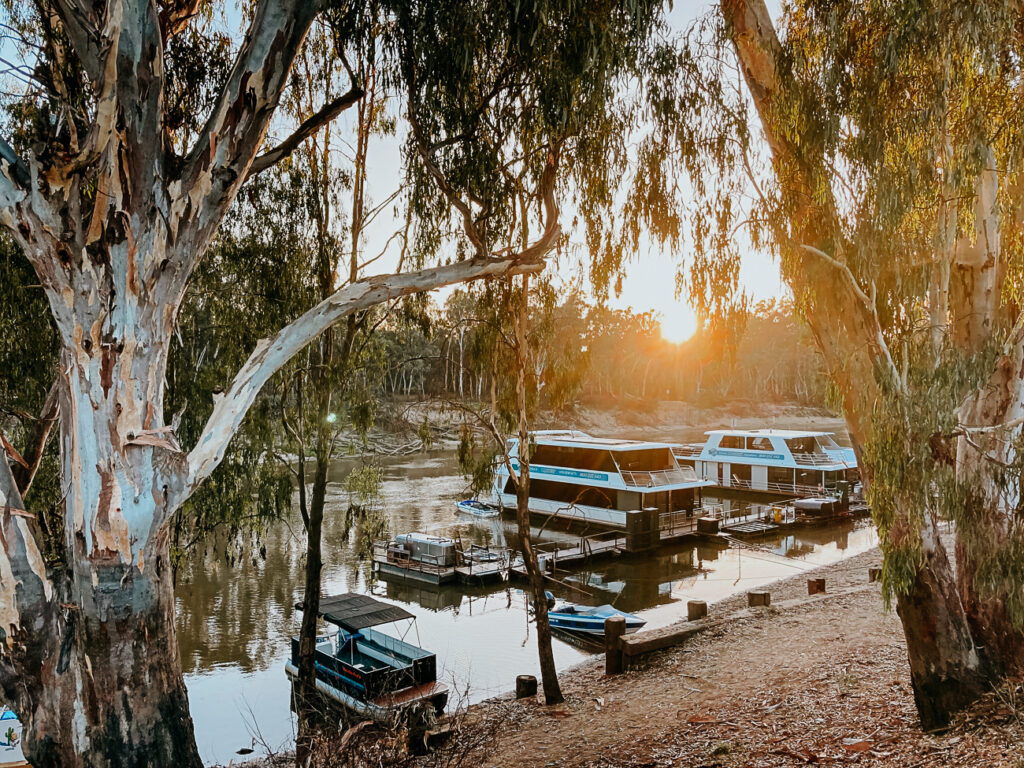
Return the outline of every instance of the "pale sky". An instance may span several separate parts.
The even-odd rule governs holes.
[[[697,318],[686,296],[676,297],[675,278],[680,265],[671,256],[655,246],[651,246],[646,251],[638,253],[633,263],[627,268],[620,295],[610,299],[610,304],[619,309],[630,307],[641,312],[653,309],[662,315],[663,334],[667,340],[675,342],[689,338],[696,329]],[[754,301],[784,296],[787,290],[783,284],[776,262],[767,254],[749,248],[744,251],[740,273],[740,285]],[[705,0],[680,0],[669,14],[672,25],[676,30],[683,30],[695,19],[717,6],[717,2]],[[768,6],[776,17],[780,14],[780,0],[768,0]]]
[[[630,308],[638,312],[654,310],[662,315],[663,336],[670,341],[677,342],[689,338],[696,329],[697,318],[686,296],[676,297],[676,275],[679,270],[679,262],[655,245],[640,249],[626,267],[619,294],[609,297],[610,306],[621,309]],[[769,255],[749,248],[744,252],[740,275],[741,287],[754,301],[783,296],[787,290],[781,280],[777,265]],[[400,171],[399,144],[397,140],[377,140],[377,151],[371,153],[372,157],[368,187],[375,200],[383,199],[394,190]],[[678,30],[683,30],[696,18],[712,9],[718,3],[707,0],[683,0],[677,3],[670,14],[671,25]],[[395,219],[383,215],[367,238],[366,253],[374,256],[396,227]],[[560,276],[568,279],[579,271],[578,259],[563,256],[556,267]],[[563,227],[567,227],[573,218],[571,210],[562,210]],[[769,0],[769,6],[777,16],[780,3],[776,0]],[[450,291],[435,293],[435,299],[442,303]],[[381,270],[387,269],[388,259],[382,259],[378,264]],[[574,233],[572,246],[579,246],[578,238]],[[343,128],[339,135],[352,135]]]

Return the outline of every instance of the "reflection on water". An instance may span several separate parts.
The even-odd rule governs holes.
[[[262,539],[266,555],[231,564],[210,554],[199,555],[181,571],[177,591],[179,643],[201,755],[209,762],[227,763],[239,748],[252,746],[254,734],[273,747],[285,745],[293,736],[288,683],[283,670],[290,634],[297,630],[294,604],[301,599],[303,542],[301,524],[297,517],[274,526]],[[382,581],[370,583],[368,563],[358,561],[343,534],[347,496],[332,484],[324,527],[324,592],[363,591],[410,606],[418,618],[412,639],[438,655],[439,677],[455,687],[452,702],[478,700],[512,688],[516,674],[539,674],[532,628],[527,619],[525,594],[515,585],[429,587]],[[653,554],[608,561],[578,572],[560,572],[551,589],[559,598],[593,604],[610,603],[621,609],[642,614],[650,628],[666,625],[684,616],[686,599],[714,600],[869,548],[877,541],[870,527],[850,523],[761,539],[742,549],[701,542],[664,549]],[[515,546],[514,523],[497,519],[480,519],[459,514],[453,504],[466,489],[451,453],[436,452],[407,459],[385,460],[383,494],[392,532],[420,531],[460,537],[464,543]],[[564,642],[555,642],[555,658],[560,669],[584,659],[586,651]],[[549,528],[535,534],[539,540],[573,540],[574,534]],[[340,461],[331,475],[338,482],[352,466]]]

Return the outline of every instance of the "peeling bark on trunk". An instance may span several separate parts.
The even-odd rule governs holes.
[[[959,594],[952,588],[953,576],[945,550],[932,524],[922,535],[924,545],[924,561],[909,592],[897,594],[897,609],[907,642],[914,696],[923,730],[930,731],[946,727],[953,715],[990,689],[988,672],[972,638]]]
[[[1024,420],[1024,327],[1018,326],[1007,342],[1005,353],[997,360],[995,370],[984,385],[965,399],[958,414],[963,434],[958,438],[956,470],[958,478],[970,491],[963,517],[972,521],[971,525],[959,526],[957,532],[957,585],[975,637],[996,672],[1017,675],[1024,674],[1024,632],[1009,616],[1005,595],[985,593],[975,581],[989,542],[1006,541],[1014,524],[1020,491],[1019,487],[1000,488],[993,474],[993,464],[1010,464],[1014,459],[1014,441],[1020,437]]]
[[[4,584],[17,583],[17,597],[3,617],[9,645],[0,676],[4,697],[24,721],[24,748],[36,766],[108,766],[113,759],[126,766],[174,765],[200,766],[176,644],[173,586],[164,522],[185,478],[185,456],[159,435],[157,411],[130,405],[161,403],[163,393],[153,392],[151,402],[138,396],[152,379],[141,372],[154,366],[162,371],[163,356],[117,355],[96,345],[97,355],[82,354],[73,362],[65,352],[60,394],[63,472],[66,507],[65,531],[70,565],[47,575],[33,539],[24,535],[22,545],[5,529],[5,551],[12,570]],[[29,589],[32,573],[37,580],[44,573],[44,588]],[[8,504],[20,507],[20,498],[8,494]]]
[[[880,399],[879,380],[900,386],[900,379],[886,345],[873,303],[842,260],[841,228],[837,225],[834,200],[822,200],[814,180],[827,173],[812,147],[795,147],[786,133],[776,129],[776,100],[783,85],[778,81],[782,49],[764,0],[721,0],[721,9],[769,145],[777,175],[793,186],[803,205],[790,215],[791,249],[799,253],[785,272],[831,375],[843,396],[847,427],[856,447],[866,444],[871,434],[871,410]],[[955,711],[984,690],[984,677],[965,612],[941,541],[932,528],[919,532],[909,519],[905,527],[921,537],[921,548],[926,554],[910,592],[897,596],[900,615],[904,625],[916,701],[923,725],[943,725]],[[864,479],[870,483],[871,468],[862,464]]]

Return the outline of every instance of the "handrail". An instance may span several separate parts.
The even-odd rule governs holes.
[[[792,452],[793,457],[797,464],[813,466],[841,465],[845,468],[850,466],[845,460],[831,456],[823,452],[803,453]]]
[[[682,444],[674,446],[672,450],[675,456],[679,457],[694,458],[700,456],[705,445],[701,443],[692,443],[690,444]]]
[[[791,493],[802,496],[836,495],[835,489],[792,483],[768,482],[760,484],[755,488],[752,481],[735,477],[730,479],[730,484],[726,487],[763,491],[771,491],[784,494]]]
[[[699,478],[693,470],[688,471],[682,468],[672,468],[664,470],[638,471],[621,470],[621,475],[625,484],[630,486],[647,488],[686,482],[698,482]]]

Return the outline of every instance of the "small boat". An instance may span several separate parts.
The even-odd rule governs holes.
[[[404,640],[415,624],[415,616],[403,608],[379,601],[363,594],[348,593],[338,596],[325,596],[320,603],[319,617],[338,628],[338,633],[318,636],[315,654],[316,687],[324,695],[339,704],[362,715],[378,720],[388,717],[395,711],[426,707],[438,715],[442,714],[448,698],[448,687],[437,681],[436,655]],[[299,643],[293,636],[291,655],[285,666],[286,675],[294,681],[298,677]],[[386,634],[374,627],[409,621],[402,638]]]
[[[630,634],[635,632],[645,625],[646,621],[635,615],[617,609],[610,605],[591,607],[568,603],[554,607],[548,613],[549,624],[552,628],[574,633],[584,634],[590,636],[603,637],[605,620],[612,617],[619,616],[624,617],[626,621],[626,633]]]
[[[473,544],[467,550],[460,542],[450,538],[415,532],[397,535],[391,541],[379,541],[374,543],[373,568],[382,579],[395,578],[440,585],[456,580],[474,583],[481,581],[506,578],[512,561],[511,551],[504,549],[493,549],[487,546]]]
[[[458,511],[478,517],[487,518],[495,517],[499,515],[500,511],[497,507],[475,499],[467,499],[456,502],[456,507]]]

